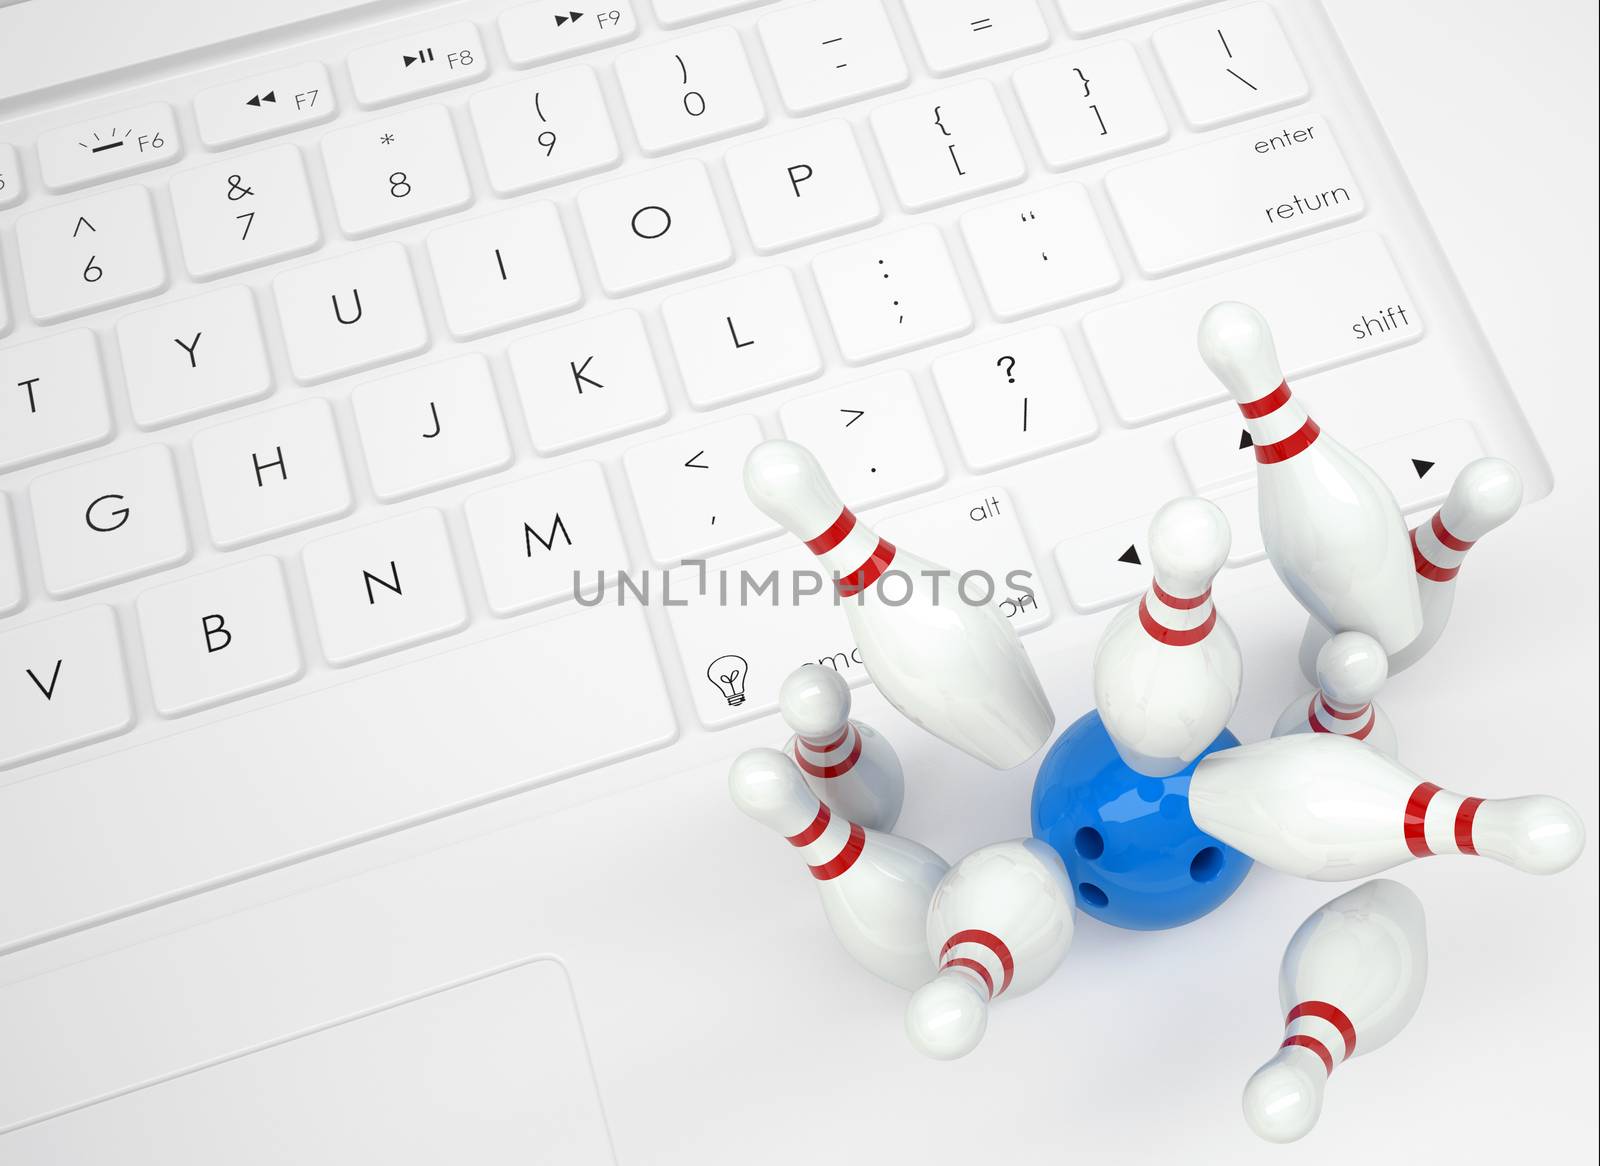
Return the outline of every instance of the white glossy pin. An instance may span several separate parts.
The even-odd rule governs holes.
[[[788,675],[779,691],[779,709],[793,733],[783,751],[795,759],[813,793],[835,812],[866,827],[885,832],[893,830],[904,801],[904,779],[901,764],[891,744],[873,728],[850,718],[851,694],[846,680],[831,667],[808,663]]]
[[[1325,641],[1317,657],[1315,675],[1316,691],[1294,699],[1283,711],[1272,732],[1274,738],[1296,733],[1331,733],[1362,741],[1393,759],[1398,757],[1397,738],[1390,718],[1374,701],[1388,679],[1388,658],[1376,640],[1362,632],[1344,632]]]
[[[868,674],[892,705],[917,725],[999,770],[1019,765],[1047,742],[1055,717],[1021,641],[1005,615],[994,604],[972,605],[960,600],[953,574],[882,539],[842,504],[814,456],[800,444],[771,439],[753,448],[744,467],[744,489],[757,507],[803,541],[835,577],[841,603]],[[893,581],[889,603],[877,583],[891,573],[902,577]]]
[[[1069,877],[1060,856],[1046,843],[1030,838],[997,843],[972,852],[952,866],[934,892],[926,920],[927,950],[940,971],[912,995],[906,1011],[906,1031],[913,1045],[930,1057],[947,1060],[964,1056],[976,1047],[985,1033],[990,1002],[1026,994],[1044,982],[1062,962],[1071,943],[1074,926],[1074,897]]]
[[[1093,666],[1096,707],[1120,756],[1133,769],[1154,777],[1178,773],[1216,739],[1235,709],[1242,681],[1242,661],[1236,638],[1211,599],[1211,583],[1226,561],[1232,534],[1221,509],[1201,498],[1182,498],[1164,505],[1151,521],[1149,544],[1153,578],[1145,594],[1115,616],[1100,639]]]
[[[1424,913],[1417,896],[1399,883],[1380,879],[1363,884],[1320,907],[1296,931],[1285,951],[1279,981],[1280,1002],[1286,1016],[1285,1038],[1276,1055],[1251,1077],[1243,1093],[1243,1112],[1252,1129],[1264,1139],[1278,1143],[1293,1142],[1312,1130],[1320,1115],[1326,1083],[1334,1068],[1349,1058],[1378,1050],[1399,1034],[1415,1014],[1427,979],[1427,955]]]
[[[1189,781],[1189,808],[1197,827],[1266,866],[1292,875],[1326,881],[1363,878],[1409,860],[1437,854],[1482,855],[1532,874],[1554,874],[1570,866],[1583,853],[1584,824],[1570,805],[1549,795],[1493,799],[1462,796],[1423,780],[1394,760],[1345,737],[1325,733],[1280,737],[1220,751],[1204,758]]]
[[[1268,325],[1260,313],[1243,304],[1226,302],[1213,306],[1201,320],[1197,342],[1206,364],[1236,399],[1250,431],[1256,456],[1260,530],[1267,555],[1284,584],[1307,611],[1329,629],[1363,631],[1377,639],[1388,653],[1398,652],[1422,631],[1422,616],[1405,522],[1392,493],[1368,466],[1321,430],[1292,395],[1282,372]]]
[[[793,759],[778,750],[757,747],[737,756],[729,773],[729,788],[733,801],[746,814],[784,836],[791,845],[799,848],[817,885],[826,917],[841,945],[864,967],[890,982],[911,991],[926,982],[935,969],[926,949],[925,932],[928,904],[948,865],[936,854],[912,840],[868,829],[831,812],[809,789]]]

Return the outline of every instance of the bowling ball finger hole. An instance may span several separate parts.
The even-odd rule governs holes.
[[[1079,896],[1086,904],[1096,907],[1105,907],[1110,902],[1107,894],[1099,887],[1091,883],[1084,882],[1079,884],[1078,889]]]
[[[1220,848],[1209,846],[1199,851],[1192,860],[1190,866],[1191,878],[1197,882],[1211,882],[1221,873],[1223,865],[1223,856]]]
[[[1094,860],[1100,858],[1104,851],[1105,845],[1103,837],[1098,830],[1091,827],[1083,827],[1078,830],[1074,837],[1074,846],[1078,853],[1087,860]]]

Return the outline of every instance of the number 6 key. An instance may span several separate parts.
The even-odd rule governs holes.
[[[167,286],[167,274],[148,191],[137,184],[24,215],[17,222],[18,244],[28,303],[36,321],[51,323],[158,293]]]

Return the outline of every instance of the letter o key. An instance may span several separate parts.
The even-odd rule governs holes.
[[[663,206],[649,205],[636,210],[631,221],[631,228],[638,237],[648,240],[653,240],[664,236],[671,227],[672,221],[670,213]]]

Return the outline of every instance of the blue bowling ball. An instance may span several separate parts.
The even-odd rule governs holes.
[[[1107,923],[1130,929],[1153,930],[1176,927],[1206,915],[1233,894],[1253,864],[1249,858],[1199,830],[1189,813],[1188,784],[1199,758],[1177,774],[1160,779],[1131,770],[1120,757],[1095,710],[1065,728],[1048,752],[1037,775],[1032,796],[1033,835],[1055,847],[1070,873],[1080,909]],[[1239,744],[1226,729],[1200,756]]]

